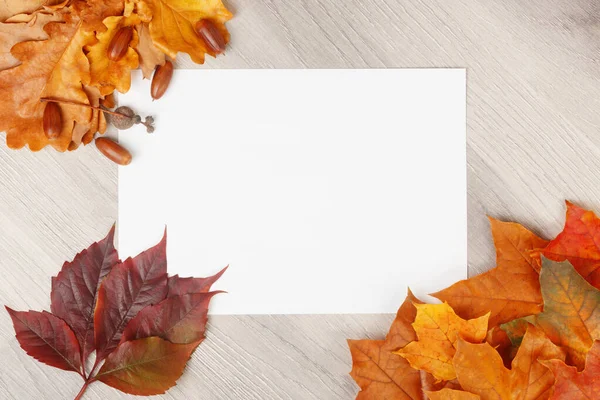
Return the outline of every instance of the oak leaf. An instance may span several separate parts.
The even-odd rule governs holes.
[[[108,357],[95,379],[126,393],[137,395],[153,395],[165,393],[169,388],[173,386],[182,374],[188,360],[199,343],[183,344],[175,344],[157,337],[150,337],[123,343],[112,353]]]
[[[450,306],[445,304],[415,304],[417,311],[415,320],[412,325],[419,340],[410,343],[394,353],[405,358],[413,368],[429,372],[438,380],[450,381],[457,377],[452,362],[456,349],[457,342],[461,337],[469,342],[480,343],[486,338],[489,314],[475,319],[465,320],[456,315]]]
[[[393,352],[413,341],[417,338],[414,330],[411,325],[416,315],[416,309],[413,303],[420,303],[410,291],[398,311],[395,319],[385,340],[348,340],[353,362],[351,375],[361,389],[356,399],[363,400],[376,400],[386,398],[404,400],[425,400],[424,390],[438,390],[445,387],[458,387],[454,382],[436,382],[432,375],[426,372],[413,369],[406,360]]]
[[[58,139],[49,140],[43,132],[42,121],[45,104],[39,100],[44,97],[71,101],[80,104],[90,104],[88,95],[82,87],[90,82],[89,63],[83,51],[84,46],[90,45],[96,41],[92,33],[87,33],[80,29],[80,22],[75,16],[66,13],[64,23],[50,22],[44,28],[50,39],[42,41],[29,41],[16,44],[11,51],[12,55],[22,63],[18,66],[0,72],[0,89],[5,95],[0,98],[0,131],[6,131],[7,144],[11,148],[19,148],[28,145],[31,150],[36,151],[49,144],[59,151],[67,150],[72,141],[72,134],[75,123],[92,125],[93,114],[90,109],[75,105],[61,105],[63,125]]]
[[[99,288],[94,317],[94,328],[96,355],[97,359],[103,359],[116,348],[127,323],[146,306],[158,303],[166,297],[167,293],[166,231],[163,239],[155,246],[133,258],[128,258],[120,264],[114,267],[104,280]]]
[[[102,96],[111,94],[115,89],[122,93],[129,91],[131,84],[131,71],[139,66],[139,58],[137,53],[134,49],[138,43],[138,35],[135,30],[127,52],[124,57],[115,62],[107,57],[107,53],[112,40],[120,29],[128,27],[134,27],[140,23],[140,17],[136,14],[132,14],[128,16],[121,16],[109,17],[104,20],[104,24],[106,28],[104,32],[97,35],[98,42],[86,48],[87,54],[90,64],[91,85],[98,87]]]
[[[81,359],[79,345],[74,333],[68,325],[61,319],[49,313],[32,311],[24,312],[19,312],[5,307],[12,319],[17,339],[24,350],[31,356],[39,361],[60,369],[77,372],[81,374]]]
[[[195,32],[195,24],[201,19],[210,19],[222,33],[227,42],[229,38],[229,34],[225,26],[226,22],[232,18],[232,14],[223,4],[221,0],[206,0],[201,2],[194,0],[140,0],[139,7],[140,13],[152,16],[149,26],[150,34],[156,47],[170,57],[174,59],[179,51],[189,54],[192,60],[199,64],[204,63],[205,54],[216,55]]]
[[[148,23],[145,22],[138,25],[136,29],[139,39],[137,46],[135,48],[139,56],[140,65],[144,79],[151,79],[156,67],[164,65],[166,61],[165,53],[159,50],[154,44],[151,37]]]
[[[52,279],[51,304],[51,310],[53,314],[63,319],[73,330],[81,346],[82,364],[86,360],[88,355],[94,350],[94,311],[99,287],[102,281],[119,261],[118,255],[113,243],[114,239],[115,228],[114,226],[102,241],[95,243],[75,256],[72,262],[66,262],[57,276]]]
[[[430,400],[479,400],[481,397],[475,394],[459,390],[445,388],[440,391],[434,392],[428,391],[427,394]]]
[[[22,14],[14,16],[0,24],[0,70],[4,70],[18,65],[19,61],[10,52],[11,48],[18,43],[29,41],[36,41],[45,40],[49,37],[44,30],[45,25],[50,22],[57,22],[62,20],[62,15],[57,12],[52,13],[42,12],[36,12],[32,14]]]
[[[457,347],[454,363],[459,382],[464,390],[479,395],[482,400],[536,400],[549,399],[554,383],[554,376],[550,370],[539,362],[540,360],[565,359],[564,351],[552,343],[541,330],[530,325],[510,369],[505,368],[502,359],[496,350],[487,343],[479,344],[473,344],[460,340]]]
[[[2,0],[0,3],[0,21],[4,22],[5,20],[18,14],[28,14],[32,13],[37,10],[41,9],[45,4],[50,3],[46,0]],[[56,2],[49,2],[54,3]]]
[[[493,327],[520,317],[538,313],[542,311],[542,298],[540,290],[539,276],[536,270],[538,259],[532,258],[531,253],[534,249],[544,248],[548,242],[540,238],[519,224],[503,222],[490,218],[491,228],[497,254],[496,267],[487,272],[469,279],[461,281],[433,295],[439,299],[448,303],[460,317],[467,319],[475,318],[490,312],[489,326]]]
[[[83,28],[87,31],[102,33],[108,28],[103,23],[106,18],[113,16],[119,16],[123,14],[125,5],[125,0],[76,0],[73,5],[74,8],[81,18]]]
[[[567,201],[567,208],[565,225],[563,231],[541,251],[545,257],[555,261],[570,261],[580,275],[596,288],[600,288],[600,219],[591,211],[585,210]]]
[[[543,330],[550,340],[567,350],[567,361],[581,369],[585,361],[585,356],[595,340],[600,339],[600,291],[592,286],[576,272],[574,268],[568,261],[560,262],[543,259],[540,277],[541,287],[544,300],[544,308],[543,312],[527,319]]]
[[[568,400],[581,400],[596,399],[600,398],[600,341],[595,341],[587,355],[584,371],[578,372],[574,366],[569,366],[559,360],[549,360],[543,363],[554,373],[556,381],[554,393],[550,400],[570,399]]]

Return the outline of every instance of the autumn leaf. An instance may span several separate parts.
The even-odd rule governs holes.
[[[232,18],[231,12],[225,8],[221,0],[206,0],[201,2],[193,0],[140,0],[139,7],[141,13],[151,15],[152,19],[149,24],[150,34],[155,45],[158,49],[174,59],[179,51],[189,54],[192,60],[199,64],[204,63],[205,54],[216,55],[196,33],[194,27],[199,20],[210,19],[222,33],[225,39],[229,41],[229,34],[225,26],[226,22]]]
[[[226,267],[213,276],[206,278],[196,278],[190,277],[186,278],[182,278],[177,275],[172,276],[168,278],[168,293],[167,297],[181,296],[181,295],[193,293],[205,293],[209,292],[213,284],[224,274],[228,267]]]
[[[566,221],[563,231],[553,240],[548,245],[542,252],[545,257],[555,261],[570,261],[580,275],[596,288],[600,288],[600,219],[591,211],[587,211],[567,201]]]
[[[144,79],[151,79],[156,67],[164,65],[166,61],[166,57],[164,53],[157,48],[154,44],[151,37],[148,23],[141,23],[136,28],[139,39],[137,46],[135,48],[139,56],[140,65]]]
[[[74,8],[79,15],[83,23],[83,27],[86,31],[93,32],[97,32],[101,33],[106,31],[107,27],[103,23],[106,18],[113,16],[119,16],[123,14],[124,10],[124,0],[76,0],[73,5]]]
[[[168,298],[155,305],[144,308],[127,324],[120,342],[153,336],[158,336],[173,343],[184,344],[203,341],[208,317],[208,308],[210,301],[214,295],[223,292],[212,292],[208,293],[199,293],[187,294]]]
[[[440,391],[434,392],[428,391],[427,394],[430,400],[477,400],[481,397],[475,394],[463,391],[450,389],[445,388]]]
[[[72,262],[65,263],[57,276],[52,279],[51,310],[53,314],[63,319],[72,329],[81,345],[81,351],[82,363],[86,360],[88,355],[94,350],[94,312],[98,290],[101,282],[106,277],[113,267],[119,263],[118,255],[113,243],[114,239],[115,227],[113,226],[107,236],[101,241],[93,244],[88,248],[75,256]]]
[[[22,14],[11,17],[5,22],[0,24],[0,70],[4,70],[15,66],[19,64],[19,60],[12,56],[10,50],[15,44],[27,41],[38,41],[47,39],[48,35],[44,30],[45,25],[50,22],[62,21],[62,15],[58,13],[37,12],[32,14]]]
[[[445,304],[415,304],[417,311],[415,320],[412,325],[419,340],[410,343],[394,353],[405,358],[413,368],[426,371],[432,374],[436,379],[448,381],[455,379],[456,375],[452,362],[456,349],[456,345],[460,337],[470,342],[479,343],[486,338],[488,323],[488,315],[466,321],[457,316],[449,305]]]
[[[81,359],[79,345],[74,333],[63,320],[47,312],[38,312],[34,311],[22,312],[15,311],[8,307],[5,307],[12,319],[17,339],[24,350],[31,356],[41,362],[60,369],[77,372],[81,374]]]
[[[600,398],[600,341],[595,341],[587,355],[585,369],[579,373],[575,367],[566,365],[565,363],[559,360],[549,360],[543,363],[554,373],[556,381],[554,393],[550,400],[570,399],[568,400],[581,400],[596,399]]]
[[[538,313],[542,311],[542,298],[540,290],[539,276],[535,269],[537,260],[530,255],[531,251],[535,249],[544,248],[548,242],[540,238],[519,224],[503,222],[490,218],[491,225],[497,256],[496,267],[485,273],[469,279],[461,281],[433,295],[439,299],[448,303],[460,317],[467,319],[475,318],[491,312],[489,326],[493,327],[520,317]]]
[[[102,95],[107,95],[112,93],[115,89],[122,93],[129,91],[131,84],[131,71],[137,68],[139,64],[138,54],[134,49],[138,43],[138,36],[134,29],[133,38],[124,57],[117,61],[110,60],[107,56],[108,49],[111,42],[114,37],[120,29],[128,27],[134,27],[140,23],[140,17],[136,14],[132,14],[127,17],[123,16],[109,17],[104,20],[104,24],[107,29],[104,32],[97,35],[98,41],[97,43],[86,48],[87,54],[90,64],[91,84],[99,88]]]
[[[564,351],[552,343],[541,330],[530,325],[510,369],[505,368],[502,359],[496,350],[488,344],[471,344],[461,340],[458,345],[457,351],[454,359],[454,364],[459,381],[463,389],[472,393],[478,394],[482,400],[539,400],[548,398],[554,384],[554,376],[550,370],[537,361],[555,359],[564,361],[565,355]]]
[[[165,393],[171,387],[175,385],[192,353],[199,343],[183,344],[174,344],[157,337],[150,337],[123,343],[112,353],[108,357],[95,379],[124,392],[135,395],[153,395]]]
[[[560,262],[543,259],[540,279],[544,304],[544,312],[528,319],[533,322],[542,329],[553,342],[567,350],[567,361],[582,369],[585,361],[585,356],[595,340],[600,339],[600,291],[592,286],[579,275],[568,261]]]
[[[445,383],[436,383],[434,378],[426,372],[413,369],[406,360],[393,352],[411,342],[417,338],[414,330],[411,325],[416,315],[416,309],[413,303],[420,303],[409,290],[406,299],[399,309],[395,319],[385,340],[348,340],[353,362],[351,375],[361,389],[357,398],[363,400],[377,400],[386,398],[404,400],[424,400],[424,390],[438,390],[446,386],[457,387],[453,382]]]
[[[37,10],[42,8],[43,5],[57,3],[58,1],[54,2],[50,2],[47,0],[2,0],[0,3],[0,21],[5,21],[5,20],[18,14],[30,14]]]
[[[50,39],[42,41],[33,41],[18,43],[11,50],[12,55],[23,64],[0,72],[0,90],[7,94],[0,99],[0,131],[6,131],[6,138],[9,148],[19,148],[28,145],[31,150],[36,151],[49,144],[59,151],[67,150],[72,141],[72,134],[75,123],[92,125],[93,112],[88,108],[74,105],[61,105],[62,119],[62,129],[58,138],[50,141],[43,132],[42,121],[45,104],[39,100],[45,97],[72,101],[81,104],[89,104],[89,98],[82,86],[90,82],[89,63],[82,47],[93,44],[96,40],[92,33],[87,33],[80,29],[80,22],[75,16],[66,13],[64,23],[50,22],[44,28]]]
[[[127,324],[132,318],[146,306],[158,303],[166,297],[167,293],[166,233],[163,238],[157,245],[133,258],[128,258],[122,263],[114,267],[103,281],[99,289],[94,317],[94,328],[96,355],[97,359],[103,359],[116,347]]]

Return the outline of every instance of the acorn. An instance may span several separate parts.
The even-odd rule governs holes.
[[[209,49],[216,54],[219,54],[225,51],[226,45],[226,41],[224,36],[214,22],[209,19],[203,19],[198,21],[195,25],[195,31],[198,36],[203,39],[203,40]]]
[[[55,139],[59,137],[61,133],[62,129],[62,118],[60,106],[55,102],[48,102],[44,110],[43,119],[43,130],[48,139]]]
[[[133,28],[134,27],[130,26],[120,28],[112,39],[108,47],[107,52],[107,56],[109,60],[114,61],[118,61],[123,58],[126,54],[129,48],[129,46],[133,37]]]
[[[95,144],[99,151],[109,159],[119,165],[125,166],[131,163],[132,159],[131,153],[121,145],[110,139],[101,137],[95,139]]]
[[[160,99],[165,93],[171,81],[173,74],[173,65],[171,61],[167,60],[163,66],[157,66],[154,74],[151,86],[151,95],[154,100]]]

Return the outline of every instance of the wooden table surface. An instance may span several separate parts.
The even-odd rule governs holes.
[[[233,39],[226,56],[209,62],[202,68],[370,68],[393,67],[468,67],[468,158],[469,270],[472,275],[493,266],[494,256],[486,215],[522,222],[542,235],[553,236],[562,229],[565,198],[600,211],[600,4],[595,0],[349,0],[251,1],[231,0],[228,4],[237,14],[229,26]],[[14,151],[0,145],[0,302],[19,310],[49,308],[50,276],[57,273],[63,261],[105,234],[117,217],[117,169],[91,146],[73,153]],[[211,318],[207,340],[198,349],[178,385],[160,399],[351,399],[358,390],[348,374],[351,362],[345,338],[383,338],[393,315],[337,315],[333,316],[236,316]],[[7,314],[0,311],[0,399],[70,399],[78,392],[81,383],[76,374],[57,370],[32,360],[18,346]],[[130,397],[100,384],[93,384],[85,399],[117,399]],[[178,62],[179,67],[193,67],[184,56]],[[429,224],[435,239],[435,221],[423,221]]]

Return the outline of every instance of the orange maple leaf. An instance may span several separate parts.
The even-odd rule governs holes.
[[[554,393],[550,400],[559,400],[563,399],[576,400],[583,400],[596,399],[600,398],[600,341],[595,341],[587,356],[585,368],[582,372],[578,372],[575,367],[566,365],[565,363],[559,360],[550,360],[543,363],[554,373],[556,381]]]
[[[563,261],[568,260],[583,277],[595,287],[600,288],[600,220],[593,211],[588,211],[569,202],[566,202],[567,208],[565,225],[563,231],[542,250],[542,254],[549,259],[556,261]]]
[[[544,248],[548,242],[540,238],[519,224],[503,222],[490,218],[491,227],[497,255],[497,266],[490,271],[466,280],[461,281],[433,295],[439,299],[448,303],[460,317],[467,319],[475,318],[491,312],[489,326],[493,327],[520,317],[538,313],[542,311],[542,298],[540,290],[539,276],[535,269],[539,261],[531,257],[531,251],[535,249]]]
[[[426,398],[424,390],[436,390],[446,387],[458,387],[455,382],[436,383],[434,378],[426,372],[413,369],[405,359],[392,352],[417,339],[414,329],[410,326],[416,315],[416,309],[413,303],[420,303],[409,290],[405,301],[399,309],[395,319],[385,340],[348,340],[353,362],[351,375],[361,389],[356,399],[369,400],[377,400],[386,398],[404,400],[422,400]]]
[[[430,400],[479,400],[480,396],[479,395],[463,391],[445,388],[440,391],[434,392],[428,391],[427,394]]]
[[[454,363],[459,382],[464,390],[477,394],[484,400],[540,400],[549,398],[554,382],[554,376],[549,369],[538,362],[538,360],[565,359],[564,351],[552,343],[541,330],[530,325],[510,369],[504,367],[502,359],[496,350],[488,344],[472,344],[462,340],[459,341]]]
[[[460,337],[471,342],[479,343],[486,338],[489,313],[480,318],[465,320],[456,315],[450,306],[445,304],[416,304],[417,314],[412,325],[419,340],[410,343],[394,353],[405,358],[413,368],[429,372],[438,380],[450,381],[457,377],[452,362],[456,349],[456,345]]]

